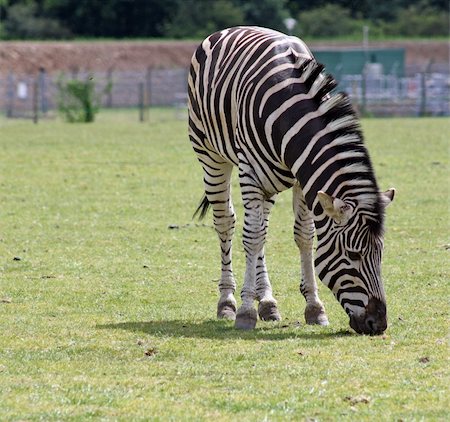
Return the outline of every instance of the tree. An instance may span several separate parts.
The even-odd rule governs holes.
[[[111,37],[159,37],[163,35],[164,23],[173,10],[177,10],[180,0],[44,0],[43,8],[45,13],[62,21],[75,33],[82,36]]]
[[[15,3],[7,9],[7,16],[3,24],[3,30],[5,38],[20,39],[28,39],[32,38],[43,39],[50,38],[55,39],[64,38],[68,38],[72,35],[68,29],[63,27],[58,20],[38,15],[38,5],[32,2],[26,3]]]
[[[425,7],[430,8],[436,11],[448,12],[448,0],[379,0],[377,1],[369,0],[287,0],[286,6],[292,16],[296,16],[300,13],[314,9],[320,8],[330,4],[339,6],[348,10],[353,18],[361,18],[370,20],[374,23],[380,21],[395,21],[399,12],[413,6],[421,8]]]
[[[300,13],[298,18],[297,33],[300,37],[333,37],[347,35],[351,35],[355,33],[360,32],[363,25],[362,21],[355,20],[351,16],[350,11],[340,6],[333,4],[326,4],[328,5]]]
[[[415,37],[423,37],[446,36],[448,32],[449,14],[440,12],[427,7],[421,8],[416,6],[412,6],[407,9],[403,9],[399,11],[396,21],[389,24],[384,23],[382,26],[384,34],[389,35]]]
[[[180,38],[203,38],[216,31],[228,27],[244,24],[244,15],[241,9],[234,4],[229,0],[216,0],[212,2],[205,0],[182,0],[178,5],[178,9],[173,19],[167,22],[164,27],[164,34],[169,37]]]
[[[241,0],[236,3],[242,10],[244,14],[245,25],[253,25],[266,27],[285,32],[286,28],[283,21],[290,16],[286,6],[287,2],[286,0]]]
[[[103,37],[118,38],[155,37],[202,38],[214,31],[236,25],[254,25],[267,27],[286,32],[283,20],[289,16],[299,19],[300,35],[318,37],[350,35],[361,31],[362,24],[370,24],[372,35],[381,32],[391,35],[422,35],[427,36],[444,35],[448,33],[448,23],[443,22],[448,14],[448,0],[233,0],[0,0],[0,37],[21,38],[60,38],[72,35],[80,37]],[[408,24],[408,19],[415,24]]]

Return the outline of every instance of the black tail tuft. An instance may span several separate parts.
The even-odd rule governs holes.
[[[206,215],[210,206],[211,205],[206,196],[207,195],[204,195],[200,204],[195,212],[193,216],[193,219],[195,219],[199,213],[198,219],[199,217],[199,220],[203,220],[203,219]]]

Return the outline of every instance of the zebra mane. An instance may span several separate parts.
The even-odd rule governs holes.
[[[348,154],[348,163],[344,162],[341,174],[348,174],[350,177],[348,185],[334,187],[337,191],[327,193],[337,196],[341,195],[343,199],[350,199],[357,202],[367,215],[369,227],[374,234],[379,234],[383,232],[384,206],[380,195],[371,160],[364,143],[364,138],[358,116],[347,94],[343,92],[334,92],[338,82],[329,74],[324,73],[324,66],[313,59],[302,59],[299,68],[300,74],[311,96],[316,102],[317,107],[322,113],[328,132],[332,134],[333,139],[327,147],[322,149],[321,153],[332,147],[341,155]]]

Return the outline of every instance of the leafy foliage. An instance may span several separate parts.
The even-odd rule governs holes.
[[[0,0],[0,22],[4,23],[0,29],[0,37],[21,39],[26,38],[67,38],[72,34],[79,37],[156,37],[201,38],[210,33],[222,28],[235,25],[257,25],[285,31],[284,19],[290,16],[300,21],[296,31],[301,36],[321,37],[349,35],[361,32],[362,24],[369,24],[373,33],[385,34],[391,36],[445,36],[448,32],[448,0],[363,0],[359,1],[349,0],[276,0]]]
[[[43,5],[43,13],[59,19],[75,33],[80,36],[91,37],[149,37],[162,36],[163,24],[172,13],[179,8],[180,0],[106,0],[46,0]]]
[[[349,10],[334,4],[327,4],[325,6],[300,13],[297,28],[297,34],[302,37],[306,36],[311,37],[333,37],[337,36],[350,35],[361,31],[363,24],[361,20],[357,20],[352,18]]]
[[[62,114],[66,121],[71,123],[80,122],[88,123],[94,121],[96,113],[98,113],[100,98],[96,95],[95,84],[92,77],[88,77],[85,81],[73,79],[73,80],[66,81],[61,77],[58,83],[59,94],[58,103],[58,107],[60,114]],[[108,85],[103,92],[105,93],[111,89],[111,85]]]
[[[431,37],[445,35],[448,30],[448,13],[438,12],[425,2],[405,8],[401,7],[395,9],[395,3],[401,3],[393,1],[393,7],[384,13],[382,4],[376,13],[369,8],[364,8],[359,14],[337,4],[329,3],[314,9],[302,11],[298,16],[297,35],[301,37],[326,37],[353,36],[361,34],[364,25],[368,25],[371,30],[371,35],[376,37],[385,36]]]
[[[164,27],[164,32],[168,37],[183,38],[203,38],[213,32],[223,28],[242,24],[244,21],[244,16],[243,11],[234,5],[232,1],[228,0],[218,0],[208,4],[203,1],[187,0],[180,3],[178,8],[172,20],[168,21]]]
[[[273,29],[283,31],[287,31],[283,20],[290,16],[289,12],[287,9],[287,4],[286,0],[248,0],[246,1],[242,1],[236,2],[240,4],[245,15],[245,23],[248,25],[254,25],[272,28]]]
[[[396,22],[392,25],[382,24],[384,34],[393,35],[401,34],[407,36],[421,36],[430,37],[443,35],[448,32],[449,18],[448,13],[436,13],[432,8],[420,8],[413,6],[399,11]]]
[[[37,4],[25,4],[19,3],[12,6],[8,9],[8,14],[3,24],[3,29],[6,38],[22,39],[39,38],[49,38],[53,39],[68,38],[71,36],[71,32],[61,24],[58,20],[44,16],[38,16]]]

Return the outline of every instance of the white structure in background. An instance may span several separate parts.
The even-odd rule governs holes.
[[[18,82],[17,87],[17,97],[22,100],[24,100],[28,98],[28,91],[27,84],[24,82]]]
[[[297,20],[291,17],[284,19],[283,22],[288,31],[288,35],[292,35],[292,31],[296,25],[297,24]]]

